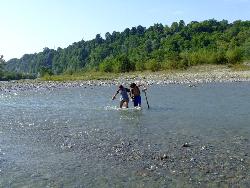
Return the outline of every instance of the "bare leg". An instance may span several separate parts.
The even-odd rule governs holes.
[[[128,107],[128,103],[129,102],[125,101],[124,102],[125,105],[124,105],[127,109]]]

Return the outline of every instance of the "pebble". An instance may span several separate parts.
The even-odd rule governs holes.
[[[121,84],[128,85],[132,82],[138,83],[142,83],[149,86],[152,85],[184,84],[188,84],[188,87],[197,87],[197,84],[215,82],[235,82],[250,81],[250,71],[233,72],[225,69],[215,71],[194,73],[187,72],[170,74],[165,73],[155,73],[157,74],[152,73],[147,75],[126,76],[122,75],[121,77],[115,79],[109,80],[93,80],[85,81],[81,80],[77,81],[65,81],[61,82],[55,81],[26,80],[20,81],[0,81],[0,91],[7,93],[15,91],[15,93],[19,91],[33,90],[37,91],[46,89],[47,90],[53,90],[58,88],[81,87],[85,88],[89,87],[93,90],[95,86],[109,86],[116,85],[116,86]]]
[[[192,146],[188,143],[185,143],[181,146],[184,147],[190,147]]]

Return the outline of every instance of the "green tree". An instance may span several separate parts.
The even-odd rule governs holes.
[[[5,61],[3,58],[5,56],[1,55],[0,56],[0,79],[3,77],[4,73],[3,69]]]
[[[109,58],[105,59],[101,64],[100,62],[99,69],[100,71],[105,72],[114,72],[113,65],[114,67],[114,59],[112,58]]]
[[[243,51],[245,59],[250,60],[250,37],[243,45]]]
[[[122,32],[113,31],[112,33],[107,32],[104,40],[99,33],[92,40],[75,42],[64,49],[60,48],[56,50],[45,48],[42,52],[31,54],[25,54],[19,59],[11,59],[4,66],[6,70],[22,74],[38,74],[43,66],[54,74],[62,74],[68,72],[73,73],[82,70],[86,71],[91,70],[100,70],[106,72],[126,72],[136,70],[143,70],[147,68],[154,71],[164,68],[185,68],[189,66],[200,64],[211,63],[222,64],[239,62],[245,59],[250,59],[250,49],[249,45],[250,31],[250,21],[243,21],[239,20],[229,24],[227,20],[218,21],[211,19],[200,22],[194,21],[187,24],[182,20],[173,23],[169,26],[158,23],[146,28],[140,25],[131,28],[127,28]]]
[[[48,75],[52,75],[53,74],[51,70],[52,69],[50,69],[46,67],[42,67],[40,68],[40,72],[39,72],[41,77],[47,76]]]
[[[117,57],[115,63],[115,65],[114,65],[116,69],[117,72],[127,72],[135,70],[135,68],[134,64],[130,61],[126,55],[121,55]]]

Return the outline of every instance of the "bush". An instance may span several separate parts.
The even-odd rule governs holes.
[[[42,77],[46,75],[50,75],[49,76],[53,75],[52,70],[50,68],[46,67],[41,67],[39,73],[40,71],[40,76]]]
[[[27,74],[16,73],[12,72],[5,72],[1,74],[0,75],[0,80],[3,81],[13,80],[28,79],[33,79],[37,78],[33,75]]]
[[[135,65],[135,70],[137,71],[141,71],[145,70],[145,64],[143,62],[139,61],[140,62],[136,62]]]
[[[149,60],[146,64],[146,69],[149,70],[154,71],[152,72],[159,71],[161,68],[161,64],[157,61],[154,59]]]
[[[113,61],[111,60],[104,60],[99,66],[99,70],[102,72],[113,72],[114,71],[113,68]]]
[[[183,60],[179,61],[175,61],[171,60],[172,61],[168,61],[164,62],[164,69],[168,69],[172,70],[172,69],[176,70],[177,69],[184,70],[188,67],[187,62],[188,61]]]
[[[208,62],[207,53],[204,51],[200,51],[202,50],[195,52],[194,52],[190,54],[190,58],[189,62],[190,60],[190,65],[193,65],[191,66],[195,65],[204,64],[208,64]]]
[[[99,70],[103,72],[117,72],[115,73],[125,72],[134,71],[135,69],[135,64],[131,62],[127,56],[125,55],[120,55],[122,56],[117,56],[119,57],[104,60],[99,66]]]
[[[135,69],[134,63],[133,65],[126,55],[122,55],[118,57],[117,60],[117,64],[120,70],[118,71],[121,72],[125,72],[134,71]]]
[[[210,64],[223,64],[227,63],[227,61],[226,56],[224,51],[218,51],[216,52],[211,52],[210,57],[209,55],[209,60]]]
[[[185,52],[180,54],[181,60],[184,66],[188,67],[189,66],[193,66],[203,64],[222,64],[227,63],[227,61],[225,53],[222,51],[215,51],[202,49],[202,50],[197,51],[193,52]]]
[[[236,48],[232,50],[228,50],[226,53],[226,56],[227,62],[231,64],[235,64],[242,61],[243,57],[243,54],[241,49],[237,48]]]
[[[250,59],[250,39],[248,39],[245,43],[243,47],[243,50],[244,58],[248,60]]]
[[[131,62],[127,56],[126,55],[122,55],[115,58],[110,58],[106,59],[101,63],[99,65],[99,70],[103,72],[117,72],[115,73],[125,72],[134,71],[135,69],[135,64]]]

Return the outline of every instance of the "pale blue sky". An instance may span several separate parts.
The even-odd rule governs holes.
[[[105,32],[122,31],[127,28],[140,25],[147,27],[159,22],[165,25],[169,25],[175,21],[184,20],[187,24],[191,21],[201,21],[214,18],[218,20],[226,19],[231,22],[239,19],[244,20],[250,20],[250,0],[0,0],[0,54],[4,55],[5,60],[12,58],[20,58],[23,54],[28,53],[41,52],[44,47],[55,48],[60,47],[64,48],[73,43],[82,39],[87,40],[93,39],[99,32],[104,38]]]

